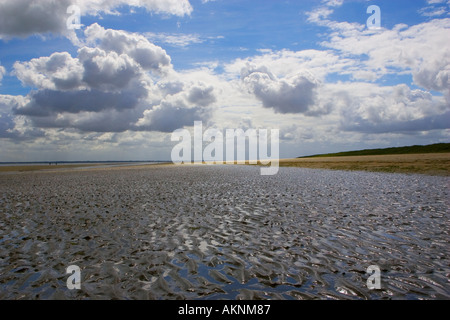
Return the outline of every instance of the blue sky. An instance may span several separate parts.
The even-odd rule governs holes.
[[[450,133],[450,46],[448,42],[450,23],[449,0],[395,1],[338,0],[308,1],[240,0],[158,0],[146,1],[62,0],[56,3],[52,1],[0,0],[0,161],[93,160],[119,160],[168,159],[173,145],[169,135],[177,128],[192,128],[194,120],[202,120],[206,126],[218,128],[275,128],[281,131],[281,156],[286,158],[317,153],[369,148],[448,142]],[[369,30],[365,23],[370,15],[366,11],[371,4],[381,9],[381,30]],[[80,7],[82,28],[70,31],[66,25],[69,5]]]

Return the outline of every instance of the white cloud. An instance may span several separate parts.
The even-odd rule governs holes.
[[[104,12],[107,13],[115,13],[115,9],[121,6],[127,6],[144,8],[149,12],[154,12],[160,14],[169,14],[179,16],[190,15],[193,9],[188,0],[74,0],[74,3],[80,6],[82,13],[92,14],[96,14]]]
[[[156,33],[148,32],[144,35],[151,41],[156,42],[163,43],[167,45],[178,47],[186,47],[193,44],[199,44],[204,42],[205,40],[201,38],[199,34],[178,34]]]
[[[66,20],[68,16],[66,12],[67,8],[72,4],[72,0],[63,0],[59,1],[43,0],[39,1],[19,0],[14,1],[4,0],[0,0],[0,38],[5,38],[17,36],[22,37],[34,34],[49,33],[47,32],[58,33],[63,33],[67,31]]]
[[[61,34],[73,37],[73,30],[68,30],[66,22],[71,15],[66,12],[70,5],[78,5],[82,15],[98,15],[102,13],[111,14],[119,14],[116,10],[122,6],[140,7],[145,9],[150,12],[180,16],[190,15],[193,9],[188,0],[90,0],[41,0],[37,1],[23,0],[0,0],[0,38],[20,37],[24,37],[36,34],[44,34],[48,33]]]
[[[364,31],[361,26],[329,21],[329,27],[339,31],[332,34],[329,41],[323,43],[329,50],[305,50],[296,52],[287,50],[275,51],[267,50],[261,51],[261,55],[236,60],[224,67],[231,80],[237,78],[242,70],[242,86],[251,92],[253,96],[275,112],[314,116],[315,134],[320,137],[325,131],[318,130],[324,123],[323,130],[334,128],[333,136],[346,131],[382,134],[389,131],[410,134],[418,132],[446,129],[448,125],[450,107],[448,75],[449,52],[442,35],[447,27],[447,21],[435,21],[411,27],[400,25],[391,30],[376,33]],[[373,82],[390,73],[410,74],[415,84],[420,86],[425,90],[412,90],[407,85],[395,86],[386,86]],[[310,74],[319,82],[312,91],[302,91],[295,81],[297,74]],[[352,82],[330,83],[330,75],[349,75]],[[441,91],[444,96],[433,96],[428,90]],[[310,128],[307,122],[295,120],[301,125]],[[367,80],[374,83],[357,82],[360,80]]]
[[[297,124],[313,132],[317,139],[325,133],[338,136],[346,132],[354,132],[383,134],[389,132],[402,132],[402,134],[414,134],[418,132],[447,129],[450,123],[449,119],[450,105],[443,96],[433,96],[428,90],[445,91],[447,78],[445,69],[447,58],[441,59],[436,66],[428,60],[427,64],[431,70],[439,70],[439,75],[425,69],[423,74],[417,73],[416,83],[424,83],[425,90],[413,90],[406,85],[388,86],[375,83],[366,83],[357,81],[330,83],[327,77],[332,74],[345,74],[364,79],[376,80],[380,75],[366,65],[370,60],[362,61],[358,56],[345,52],[338,56],[338,51],[329,50],[325,51],[308,50],[296,52],[284,50],[278,52],[264,51],[261,55],[237,60],[224,67],[231,79],[238,77],[236,74],[240,69],[242,81],[239,87],[247,90],[266,107],[276,112],[301,116],[295,120]],[[307,91],[298,79],[301,74],[312,75],[311,82],[316,85]],[[265,117],[278,121],[288,128],[293,119],[285,119],[265,114]],[[304,116],[314,116],[314,128],[305,120]],[[405,66],[405,72],[412,72]],[[256,124],[263,120],[255,121]],[[392,62],[388,60],[387,65]]]
[[[333,13],[333,10],[327,7],[321,7],[309,12],[306,13],[308,17],[308,22],[317,23],[321,23],[326,19]]]
[[[427,3],[429,6],[424,7],[418,10],[418,12],[422,15],[426,17],[436,17],[444,15],[450,15],[449,8],[450,10],[450,1],[446,0],[428,0]]]
[[[328,18],[334,11],[334,9],[343,5],[344,0],[322,0],[322,5],[319,6],[313,10],[309,12],[306,12],[307,17],[309,22],[320,24],[325,24],[329,22]]]
[[[105,51],[99,48],[93,48],[83,47],[78,52],[78,58],[84,69],[83,80],[90,89],[98,89],[104,91],[117,91],[128,87],[130,83],[135,79],[139,79],[142,75],[142,69],[139,63],[129,55],[125,54],[119,54],[113,51]]]
[[[105,29],[94,23],[86,29],[86,44],[78,50],[77,57],[72,57],[68,52],[54,53],[48,57],[41,57],[25,62],[15,62],[14,73],[23,84],[38,89],[30,92],[20,103],[11,104],[10,108],[15,115],[27,117],[36,128],[72,128],[84,132],[123,132],[128,130],[145,131],[160,131],[169,132],[186,125],[192,125],[195,120],[207,120],[210,116],[210,108],[216,101],[216,94],[213,86],[201,81],[181,79],[180,75],[171,68],[170,57],[163,49],[153,44],[141,35],[117,30]]]
[[[25,103],[25,98],[20,96],[0,95],[0,139],[10,139],[13,141],[21,141],[34,140],[41,137],[45,135],[44,131],[33,126],[29,120],[25,117],[18,116],[14,115],[11,109],[14,107]]]
[[[393,86],[381,86],[374,84],[353,82],[347,83],[329,84],[326,89],[321,92],[322,98],[332,103],[339,114],[340,128],[345,131],[353,131],[367,133],[408,132],[417,132],[450,128],[450,109],[443,97],[432,96],[429,92],[421,90],[413,90],[404,84]]]
[[[424,9],[419,11],[423,16],[432,17],[440,16],[448,13],[448,11],[444,8],[440,8],[434,9],[436,8],[424,8]]]
[[[147,32],[143,35],[151,41],[159,44],[174,47],[186,48],[187,47],[196,44],[201,44],[206,42],[210,42],[219,39],[223,39],[223,36],[204,36],[197,34],[170,33],[159,33]]]
[[[247,59],[238,59],[232,63],[225,66],[225,70],[231,75],[238,77],[241,75],[241,71],[249,65],[266,66],[277,78],[294,77],[299,72],[308,72],[316,79],[323,82],[328,75],[334,73],[340,73],[350,68],[355,65],[355,61],[346,57],[341,57],[329,50],[305,50],[299,51],[283,50],[279,51],[263,50],[261,55],[245,58]]]
[[[161,73],[167,72],[165,71],[172,66],[170,64],[171,60],[166,51],[150,42],[148,39],[141,35],[118,30],[106,29],[95,23],[85,30],[86,40],[87,44],[92,45],[107,51],[113,51],[120,55],[125,54],[129,56],[139,63],[143,69]]]
[[[35,89],[25,97],[0,97],[3,102],[0,112],[0,138],[27,140],[35,133],[39,140],[45,133],[49,145],[54,142],[65,148],[63,141],[81,140],[91,150],[111,150],[120,146],[130,150],[149,141],[154,134],[164,146],[164,134],[185,126],[192,126],[194,121],[203,120],[205,125],[221,128],[251,127],[280,128],[282,138],[291,148],[301,140],[316,146],[350,142],[356,143],[362,139],[371,141],[423,134],[440,130],[442,136],[448,135],[449,111],[449,48],[444,38],[449,28],[449,19],[434,20],[414,26],[398,25],[391,30],[367,31],[364,25],[328,20],[332,12],[343,1],[323,1],[321,10],[310,14],[310,21],[328,27],[331,31],[330,38],[323,42],[324,50],[261,50],[258,54],[223,64],[217,61],[201,63],[196,69],[174,71],[170,57],[164,49],[154,44],[152,40],[174,46],[185,46],[209,40],[194,34],[137,34],[124,31],[107,29],[95,24],[85,28],[85,36],[75,56],[62,52],[14,64],[14,73],[22,83]],[[390,74],[409,75],[419,90],[403,85],[383,85],[375,82]],[[332,81],[334,74],[353,82]],[[438,90],[444,96],[430,93]],[[219,75],[213,70],[226,70]]]
[[[192,126],[196,120],[208,121],[211,116],[211,110],[209,107],[218,100],[214,91],[214,87],[201,82],[189,83],[185,82],[183,83],[176,79],[172,84],[166,82],[163,84],[164,90],[169,89],[170,94],[168,94],[156,105],[151,108],[144,111],[142,116],[136,123],[135,130],[170,132],[185,126]],[[170,88],[177,88],[171,92]]]
[[[30,86],[35,88],[59,90],[79,88],[82,87],[83,68],[78,59],[74,59],[66,52],[54,53],[49,57],[42,57],[31,60],[27,62],[16,62],[13,67],[14,69],[13,74],[26,86]]]
[[[337,7],[342,5],[344,1],[345,0],[324,0],[325,5],[333,7]]]
[[[250,66],[242,69],[241,78],[245,86],[256,98],[262,102],[264,107],[273,109],[277,112],[285,114],[288,113],[307,113],[311,107],[315,104],[316,96],[315,90],[319,84],[309,73],[299,73],[292,77],[281,79],[276,78],[265,65],[260,67]]]
[[[3,77],[6,73],[6,69],[2,66],[0,64],[0,85],[2,80],[3,78]]]
[[[87,28],[87,44],[96,47],[84,46],[78,50],[78,55],[75,59],[67,52],[57,52],[48,57],[35,58],[27,62],[15,62],[14,67],[14,73],[23,84],[40,89],[59,90],[71,90],[96,89],[106,91],[119,90],[125,88],[135,79],[140,79],[144,77],[146,71],[151,71],[158,75],[171,71],[170,57],[163,49],[151,43],[144,37],[131,33],[103,28],[95,24]]]
[[[447,40],[447,35],[450,31],[450,18],[433,20],[409,27],[403,24],[396,25],[392,30],[383,29],[376,32],[365,29],[362,25],[323,20],[317,22],[328,27],[332,30],[328,41],[323,41],[322,45],[333,50],[342,57],[352,59],[353,67],[343,70],[344,74],[351,74],[355,80],[363,78],[373,80],[378,79],[389,74],[411,74],[415,84],[425,89],[439,91],[448,96],[450,95],[450,47]]]
[[[189,107],[184,100],[177,100],[171,101],[163,100],[161,104],[143,112],[143,116],[136,124],[136,130],[150,131],[171,132],[177,129],[182,128],[185,126],[192,126],[195,121],[205,121],[209,119],[209,110],[196,106]]]

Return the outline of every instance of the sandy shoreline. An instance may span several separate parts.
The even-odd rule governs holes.
[[[450,153],[437,153],[435,154],[418,154],[396,155],[362,156],[328,157],[282,159],[279,162],[280,167],[294,167],[316,169],[345,170],[354,171],[386,172],[395,173],[407,173],[431,175],[436,176],[450,176]],[[124,163],[119,165],[91,164],[76,164],[52,166],[46,165],[10,166],[0,166],[0,173],[9,173],[35,171],[50,172],[54,172],[70,170],[106,170],[129,169],[140,169],[157,166],[160,167],[172,166],[172,163],[134,164],[128,164]],[[235,163],[241,165],[244,163]]]
[[[37,171],[42,172],[52,172],[50,173],[58,172],[82,170],[107,170],[128,169],[132,168],[139,169],[156,166],[166,166],[171,164],[169,163],[163,163],[141,164],[130,163],[116,164],[111,165],[102,163],[95,163],[91,164],[82,164],[54,165],[24,165],[0,166],[0,173],[16,173],[33,172]]]
[[[350,170],[355,171],[369,171],[380,172],[403,173],[410,173],[445,176],[450,176],[450,153],[438,153],[434,154],[418,154],[396,155],[364,156],[327,157],[313,158],[282,159],[279,166],[286,167],[298,167],[318,169]]]

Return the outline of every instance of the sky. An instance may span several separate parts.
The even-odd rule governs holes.
[[[203,128],[228,129],[280,129],[280,158],[286,158],[341,151],[450,142],[450,0],[324,0],[320,1],[230,0],[0,0],[0,162],[45,161],[168,160],[176,143],[171,140],[172,131],[183,128],[193,131],[194,121],[203,121]],[[367,10],[375,4],[380,10]]]

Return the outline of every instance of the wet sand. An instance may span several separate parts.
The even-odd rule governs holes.
[[[17,172],[36,171],[40,171],[44,170],[51,171],[67,169],[73,169],[89,167],[94,166],[100,166],[100,164],[71,164],[69,165],[18,165],[4,166],[0,166],[0,173],[11,172]]]
[[[180,166],[168,165],[127,168],[45,171],[0,174],[0,299],[450,299],[449,196],[449,178],[422,175],[284,168],[275,176],[261,176],[257,166]],[[66,269],[70,264],[81,267],[81,290],[69,290],[66,286]],[[377,264],[381,270],[381,290],[368,290],[366,268]]]
[[[14,173],[19,172],[38,171],[55,172],[65,170],[75,170],[104,169],[125,168],[123,167],[132,168],[134,167],[139,168],[146,167],[152,165],[165,165],[168,163],[131,163],[125,163],[93,163],[85,164],[87,163],[73,164],[47,165],[41,164],[19,165],[0,165],[0,173]]]

